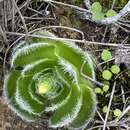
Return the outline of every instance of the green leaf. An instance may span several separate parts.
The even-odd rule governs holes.
[[[20,49],[14,54],[13,55],[11,62],[11,65],[15,67],[23,67],[28,64],[30,64],[36,61],[40,60],[44,58],[52,58],[54,59],[56,57],[54,53],[54,46],[50,45],[46,43],[41,43],[37,44],[34,44],[26,46]]]
[[[17,82],[16,97],[15,97],[20,107],[26,111],[30,112],[31,113],[38,114],[42,112],[44,108],[43,104],[40,103],[33,99],[29,93],[29,89],[28,91],[29,86],[32,76],[29,76],[25,77],[20,77]]]
[[[98,2],[94,2],[91,7],[91,8],[92,13],[101,13],[102,9],[102,7],[100,3]]]
[[[55,58],[53,59],[49,58],[51,59],[46,58],[45,59],[39,60],[35,62],[32,63],[30,67],[30,64],[24,67],[23,71],[22,69],[22,74],[26,76],[29,75],[35,75],[35,74],[40,72],[45,69],[49,68],[53,68],[54,70],[54,66],[58,65],[57,60],[56,62]]]
[[[39,119],[39,115],[32,113],[29,112],[24,110],[24,109],[19,106],[19,104],[16,99],[16,92],[17,88],[16,90],[17,84],[17,80],[19,79],[21,72],[17,70],[12,70],[8,76],[7,74],[4,84],[4,97],[7,103],[12,110],[19,116],[23,119],[25,120],[32,121]]]
[[[16,82],[20,76],[21,75],[21,71],[17,70],[12,70],[6,77],[4,82],[5,82],[4,86],[4,90],[6,97],[7,98],[11,100],[13,100],[13,98],[11,98],[15,96],[16,88]],[[12,82],[13,81],[15,82]]]
[[[107,113],[108,109],[107,105],[106,107],[105,105],[102,110],[104,112],[102,113]]]
[[[97,21],[97,22],[102,20],[106,17],[104,17],[104,13],[100,12],[96,12],[92,15],[92,19],[93,21]]]
[[[110,88],[109,85],[104,85],[103,87],[103,91],[106,92],[108,92],[109,88]]]
[[[118,65],[115,65],[111,66],[111,72],[114,74],[118,74],[120,71],[120,69]]]
[[[102,77],[106,80],[111,80],[112,76],[112,73],[108,70],[104,70],[102,73]]]
[[[95,96],[92,91],[89,87],[90,86],[84,86],[83,84],[82,89],[82,96],[83,100],[81,108],[78,115],[71,124],[71,127],[74,128],[79,128],[85,124],[89,122],[88,121],[89,117],[93,117],[94,115],[94,111],[96,110],[94,110],[96,105],[96,101],[95,98],[96,100]]]
[[[59,41],[57,41],[56,50],[56,54],[58,55],[64,59],[69,62],[75,67],[76,67],[77,70],[81,70],[80,69],[82,65],[84,60],[86,59],[86,63],[83,68],[83,73],[93,78],[95,78],[95,76],[93,70],[94,70],[93,65],[92,59],[91,59],[89,54],[85,53],[82,52],[82,50],[75,46],[74,47],[74,43],[68,43],[66,42],[62,43]]]
[[[95,93],[99,94],[103,92],[102,91],[101,88],[97,87],[96,89],[95,87]]]
[[[118,14],[117,13],[117,12],[111,9],[107,11],[106,16],[108,17],[112,17]]]
[[[63,105],[58,108],[57,109],[53,116],[51,118],[50,122],[50,126],[55,128],[56,127],[63,127],[63,126],[68,124],[72,122],[72,120],[76,117],[79,112],[81,108],[81,104],[82,102],[81,95],[82,97],[80,90],[79,90],[77,85],[73,84],[72,83],[72,88],[67,99],[66,98],[66,102]]]
[[[111,52],[110,51],[105,49],[105,51],[104,49],[102,53],[101,54],[101,59],[105,61],[107,61],[111,59],[112,57]]]
[[[121,115],[122,113],[120,109],[115,109],[113,112],[116,117],[122,116]]]

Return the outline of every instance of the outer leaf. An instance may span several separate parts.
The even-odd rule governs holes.
[[[26,112],[27,111],[31,113],[38,114],[40,114],[43,110],[44,109],[43,104],[40,103],[36,101],[30,96],[29,91],[29,86],[32,76],[27,76],[29,77],[20,77],[17,82],[16,96],[15,97],[19,105],[23,110],[24,108]]]
[[[82,127],[87,125],[93,116],[95,111],[96,103],[95,96],[89,86],[81,85],[82,91],[82,96],[83,100],[82,105],[77,117],[75,119],[71,124],[72,127],[75,128],[82,128]]]
[[[67,99],[65,104],[58,108],[54,114],[51,119],[50,125],[55,128],[56,127],[61,127],[70,123],[71,123],[72,120],[76,117],[78,112],[79,112],[81,105],[81,95],[80,91],[77,86],[78,85],[72,85],[72,89],[70,93],[68,98]]]
[[[10,108],[18,115],[23,119],[30,121],[38,119],[39,117],[38,115],[31,113],[28,112],[22,109],[18,104],[15,98],[16,96],[16,91],[17,81],[20,76],[20,73],[22,72],[15,70],[17,71],[13,70],[9,75],[8,74],[5,80],[4,89],[4,96]]]
[[[55,46],[49,45],[46,43],[41,43],[37,44],[38,43],[30,45],[24,47],[20,49],[15,53],[13,55],[11,63],[12,66],[19,67],[19,66],[22,67],[26,65],[34,62],[38,60],[40,60],[44,58],[53,58],[51,57],[55,58],[54,47]]]

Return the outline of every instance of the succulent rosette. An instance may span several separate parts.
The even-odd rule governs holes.
[[[49,38],[32,38],[28,44],[24,41],[14,48],[11,59],[11,68],[5,79],[4,86],[4,93],[5,99],[12,110],[18,114],[23,120],[30,121],[35,121],[43,117],[45,113],[53,112],[49,122],[50,127],[55,127],[53,128],[68,126],[72,128],[82,128],[87,125],[93,116],[95,112],[96,104],[96,99],[95,94],[93,91],[93,85],[90,81],[85,79],[81,74],[81,66],[84,65],[82,70],[84,74],[94,79],[95,77],[93,63],[89,54],[83,51],[77,47],[74,43],[70,43],[65,41],[53,40]],[[56,37],[51,33],[44,31],[35,33],[43,36]],[[84,61],[86,63],[83,65]]]

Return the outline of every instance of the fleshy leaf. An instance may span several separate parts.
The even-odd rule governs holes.
[[[107,11],[106,16],[108,17],[112,17],[118,14],[117,13],[117,12],[111,9]]]
[[[90,88],[90,87],[82,85],[81,84],[82,92],[82,96],[83,100],[82,105],[79,112],[77,116],[71,124],[72,127],[75,128],[83,128],[81,127],[86,126],[94,115],[94,113],[96,105],[96,100],[95,96]]]
[[[100,3],[98,2],[94,2],[91,7],[91,11],[95,13],[96,12],[101,12],[102,11],[102,7]]]
[[[81,97],[81,93],[77,86],[78,85],[72,85],[72,89],[70,93],[68,98],[66,99],[66,103],[59,107],[54,114],[51,119],[50,123],[51,127],[63,127],[63,126],[68,124],[71,123],[72,119],[73,121],[74,119],[77,115],[81,107],[82,101]]]

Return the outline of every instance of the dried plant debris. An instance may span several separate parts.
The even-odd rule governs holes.
[[[124,63],[128,68],[129,70],[130,68],[130,49],[128,48],[129,49],[119,48],[115,50],[115,62],[116,64],[120,64]]]

